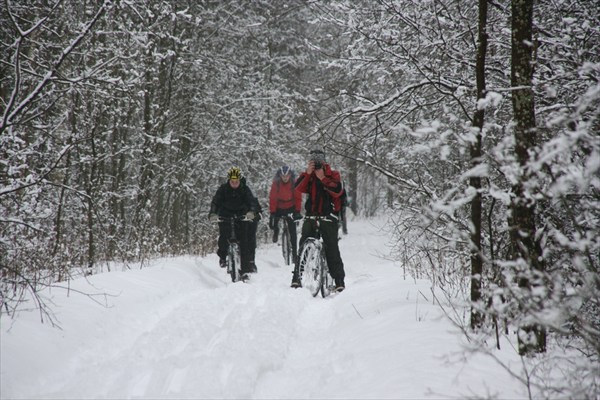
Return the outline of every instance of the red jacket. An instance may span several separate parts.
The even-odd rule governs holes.
[[[276,177],[272,183],[269,198],[269,209],[270,213],[276,213],[277,211],[296,212],[301,212],[302,194],[294,189],[294,182],[291,178],[286,184],[278,177]]]
[[[309,195],[305,205],[307,215],[321,215],[325,216],[331,213],[336,213],[340,211],[342,205],[342,201],[341,197],[343,193],[343,188],[340,175],[338,171],[332,169],[328,164],[324,163],[323,167],[325,175],[323,179],[319,180],[314,172],[310,176],[305,172],[301,173],[295,182],[296,192],[306,193]]]

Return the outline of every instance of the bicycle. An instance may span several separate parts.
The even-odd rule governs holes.
[[[283,221],[283,227],[281,239],[282,254],[286,265],[290,265],[293,261],[293,247],[291,241],[291,237],[289,229],[291,223],[295,224],[296,222],[293,218],[293,214],[288,214],[280,217],[279,221]]]
[[[301,286],[307,288],[314,298],[320,292],[323,298],[329,296],[335,289],[333,278],[330,276],[325,253],[325,245],[321,238],[320,231],[320,221],[333,221],[327,217],[321,216],[305,216],[304,219],[313,219],[316,223],[315,237],[308,237],[303,243],[298,264],[299,271],[297,271],[300,278]]]
[[[235,229],[235,225],[237,221],[250,222],[251,220],[245,218],[245,216],[235,216],[231,217],[218,217],[218,223],[230,222],[231,237],[228,240],[228,250],[226,258],[226,269],[232,280],[232,282],[237,282],[241,280],[247,280],[243,276],[247,274],[241,274],[241,250],[239,240],[236,236]]]

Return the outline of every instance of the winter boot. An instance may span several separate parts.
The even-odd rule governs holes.
[[[249,273],[257,273],[257,268],[254,261],[250,261],[249,264],[248,269]]]
[[[293,276],[291,284],[292,289],[293,288],[297,288],[301,287],[301,283],[299,278],[295,272],[293,272]]]

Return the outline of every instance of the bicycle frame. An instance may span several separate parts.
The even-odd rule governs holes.
[[[221,223],[230,223],[231,236],[228,240],[228,250],[226,259],[227,273],[231,276],[232,282],[238,282],[241,278],[241,250],[239,241],[236,235],[235,228],[236,222],[240,221],[247,222],[252,221],[246,219],[245,216],[236,216],[232,217],[219,217],[218,222]]]

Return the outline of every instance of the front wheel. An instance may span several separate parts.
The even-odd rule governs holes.
[[[307,288],[313,297],[317,295],[321,289],[322,279],[322,265],[321,244],[313,238],[308,238],[304,243],[300,257],[300,261],[301,281],[302,287]]]
[[[288,229],[287,224],[284,223],[284,228],[282,232],[282,250],[284,261],[286,265],[290,265],[292,256],[291,251],[291,247],[290,234]]]
[[[231,277],[232,282],[236,282],[240,280],[241,259],[240,252],[239,244],[235,242],[229,244],[227,259],[227,270]]]

